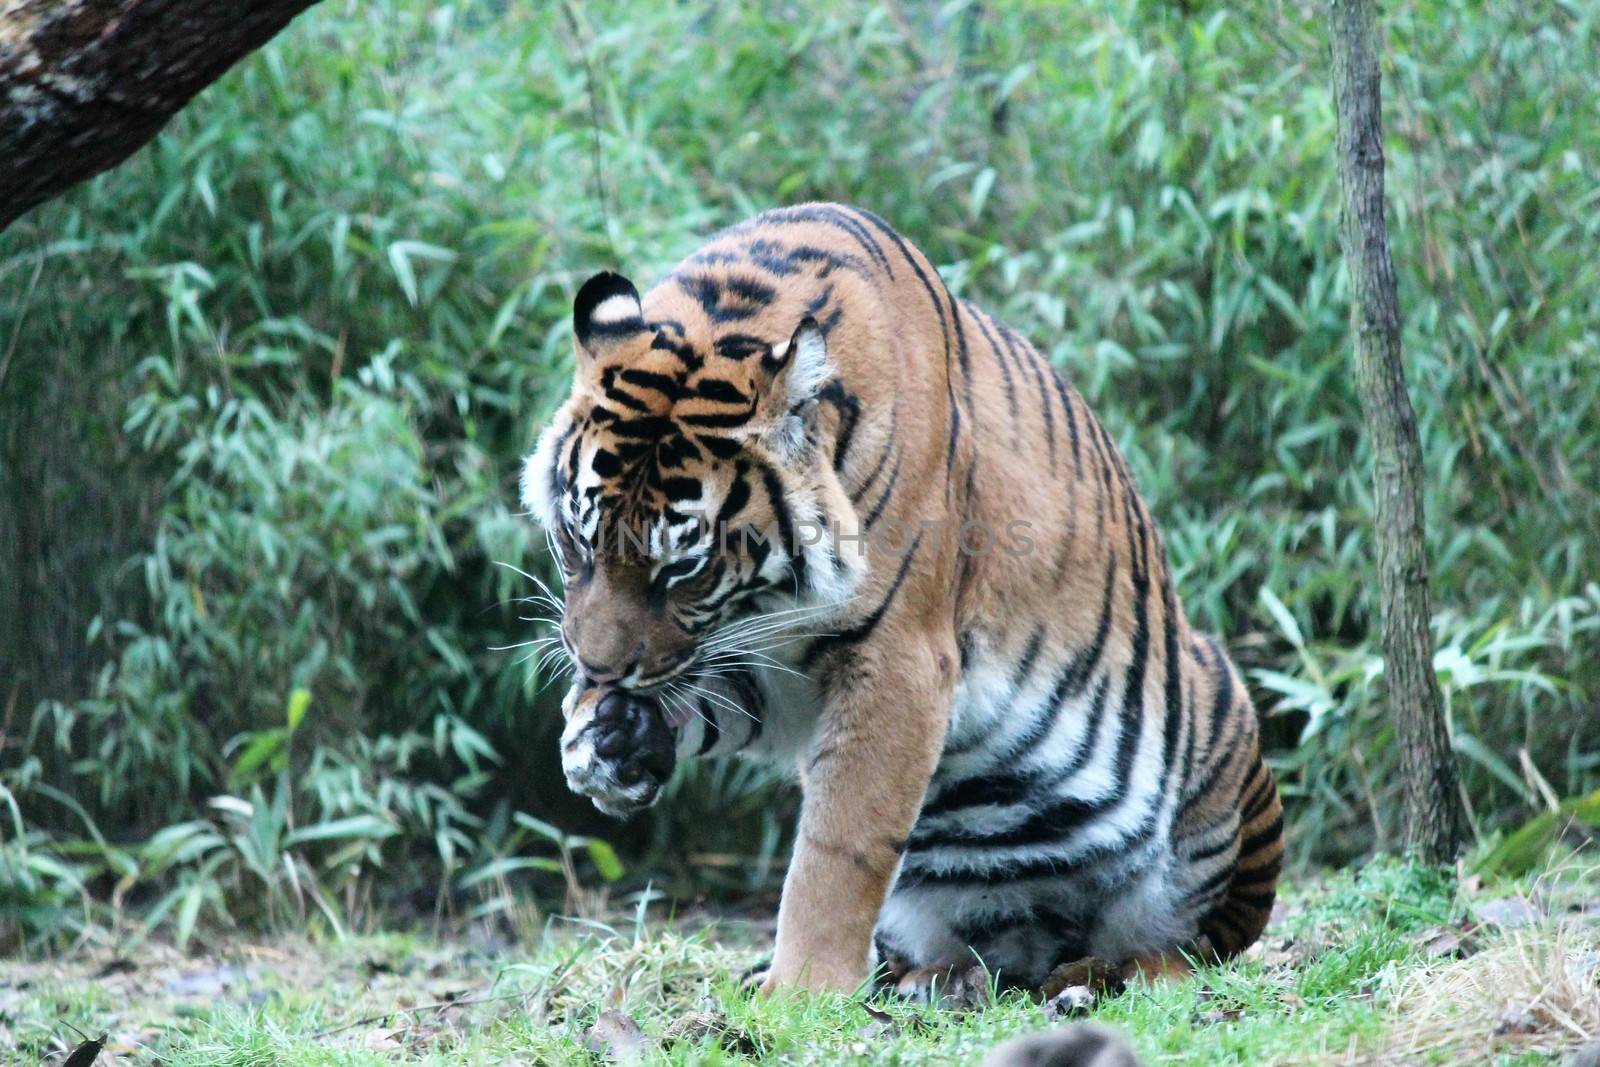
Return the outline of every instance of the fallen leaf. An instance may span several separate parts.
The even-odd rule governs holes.
[[[79,1044],[63,1062],[62,1067],[90,1067],[95,1061],[107,1042],[108,1034],[103,1033],[96,1039],[86,1040]]]
[[[1112,995],[1121,992],[1124,984],[1118,967],[1108,961],[1091,956],[1057,966],[1045,980],[1042,986],[1042,992],[1047,1002],[1069,987],[1086,987],[1094,994],[1106,992]]]
[[[1234,1021],[1242,1016],[1243,1010],[1236,1000],[1208,986],[1199,990],[1199,999],[1213,1006],[1209,1010],[1194,1014],[1193,1021],[1204,1024],[1215,1025]]]
[[[875,1040],[894,1037],[898,1032],[899,1028],[893,1016],[889,1013],[868,1005],[862,1005],[871,1020],[857,1031],[859,1037],[868,1040]]]
[[[1435,935],[1425,943],[1423,951],[1428,959],[1460,959],[1472,955],[1477,949],[1476,945],[1470,938],[1465,938],[1453,931],[1446,930]]]

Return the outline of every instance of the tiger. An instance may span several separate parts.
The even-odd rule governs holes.
[[[952,292],[928,257],[873,212],[838,203],[808,203],[768,211],[715,234],[641,297],[631,280],[604,270],[574,295],[572,389],[520,469],[522,503],[543,527],[562,580],[557,653],[572,669],[559,745],[566,784],[610,815],[625,817],[654,804],[680,761],[742,754],[790,768],[800,784],[800,811],[762,989],[857,990],[874,974],[907,988],[974,963],[1018,986],[1040,982],[1058,966],[1092,958],[1153,975],[1239,954],[1260,937],[1272,911],[1283,854],[1282,807],[1245,683],[1220,641],[1189,626],[1159,534],[1115,442],[1068,379],[1016,330]]]

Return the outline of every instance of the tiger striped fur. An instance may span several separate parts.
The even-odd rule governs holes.
[[[954,298],[929,260],[874,214],[838,204],[808,204],[769,212],[716,235],[642,298],[625,278],[602,273],[581,288],[573,311],[577,359],[573,390],[523,469],[523,498],[548,531],[566,579],[561,639],[575,669],[561,745],[568,783],[617,815],[651,804],[676,759],[746,752],[796,767],[804,797],[767,984],[851,990],[884,954],[917,969],[981,961],[1011,982],[1036,982],[1057,964],[1087,955],[1142,965],[1238,953],[1259,937],[1271,910],[1282,853],[1280,797],[1258,747],[1256,719],[1243,682],[1218,640],[1189,628],[1152,520],[1114,443],[1074,389],[1024,337],[969,302]]]

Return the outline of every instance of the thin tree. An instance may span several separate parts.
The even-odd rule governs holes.
[[[240,59],[267,41],[316,0],[0,0],[0,231],[33,206],[118,163],[155,136],[172,115]]]
[[[1455,764],[1433,667],[1419,435],[1403,372],[1400,310],[1387,227],[1378,43],[1374,0],[1329,0],[1338,166],[1343,195],[1341,237],[1350,282],[1357,385],[1373,458],[1376,545],[1386,692],[1400,750],[1404,787],[1405,851],[1435,863],[1452,859],[1458,847],[1461,823]]]

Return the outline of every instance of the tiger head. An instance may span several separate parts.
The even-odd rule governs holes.
[[[574,303],[575,375],[571,394],[542,435],[522,474],[523,502],[545,528],[566,585],[561,635],[580,689],[592,686],[647,692],[713,663],[741,622],[774,609],[825,606],[846,600],[860,576],[859,554],[839,551],[840,532],[853,529],[854,516],[819,434],[820,411],[833,375],[825,336],[813,319],[741,321],[736,333],[652,293],[652,320],[632,283],[610,272],[595,275],[580,289]]]

